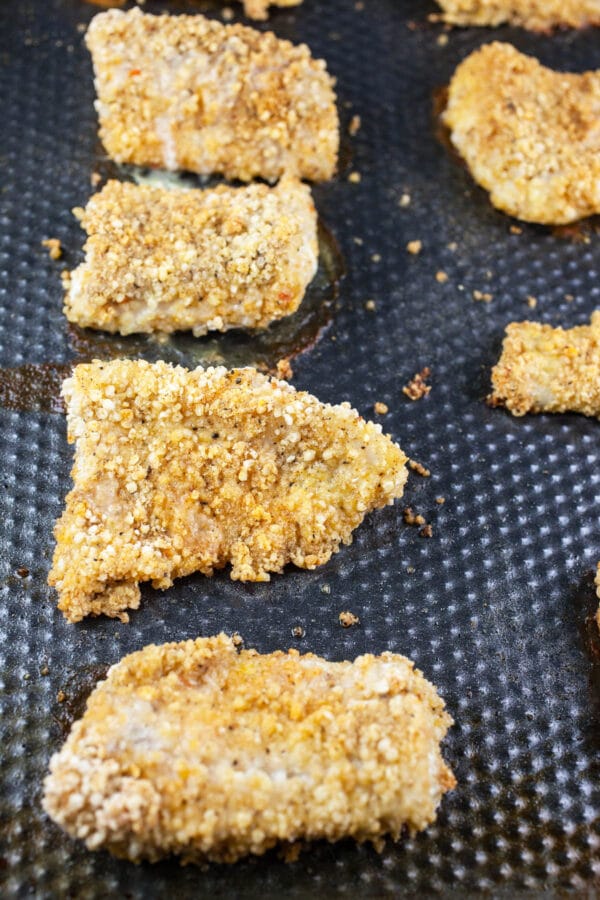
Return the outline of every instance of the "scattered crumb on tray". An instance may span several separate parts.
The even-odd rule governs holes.
[[[59,690],[56,696],[56,699],[58,703],[62,703],[67,699],[65,694],[63,690]]]
[[[411,203],[411,196],[408,192],[404,192],[399,199],[398,204],[401,208],[407,208]]]
[[[361,117],[358,115],[354,115],[351,120],[349,124],[348,130],[349,134],[353,137],[357,134],[361,127]]]
[[[60,239],[55,238],[50,238],[42,241],[41,245],[48,249],[50,258],[53,260],[57,260],[61,258],[63,252]]]
[[[422,241],[417,239],[418,240],[412,240],[407,243],[406,248],[409,253],[413,255],[417,255],[421,253],[422,249]]]
[[[289,358],[281,358],[277,363],[276,369],[276,373],[278,378],[286,380],[290,380],[293,376],[293,370],[290,364]]]
[[[423,477],[430,477],[431,473],[430,470],[415,460],[409,459],[408,464],[410,469]]]
[[[435,501],[438,505],[442,505],[446,503],[445,498],[444,496],[440,496],[435,498]]]
[[[361,175],[358,171],[354,171],[350,173],[348,177],[348,181],[352,183],[360,183],[361,179]]]
[[[483,292],[479,290],[473,290],[472,294],[474,301],[481,301],[486,303],[490,303],[493,299],[493,294],[487,292]]]
[[[448,280],[448,276],[446,272],[442,270],[440,270],[436,272],[436,276],[435,277],[437,282],[441,284],[445,284]]]
[[[534,309],[537,305],[537,300],[538,299],[533,296],[528,296],[526,300],[527,304],[529,308]]]
[[[523,233],[523,229],[519,226],[513,224],[513,225],[510,226],[509,230],[511,234],[515,235],[519,235]]]
[[[404,394],[414,401],[418,400],[429,394],[431,390],[431,386],[425,383],[430,378],[431,372],[430,367],[424,367],[420,372],[416,373],[407,385],[402,388]]]
[[[339,622],[344,628],[348,628],[352,626],[360,623],[359,617],[349,611],[342,611],[339,615]]]
[[[370,299],[366,301],[365,305],[365,309],[369,311],[375,311],[376,309],[376,302],[372,299]]]
[[[374,412],[379,415],[386,415],[389,411],[389,407],[384,402],[378,401],[374,405]]]

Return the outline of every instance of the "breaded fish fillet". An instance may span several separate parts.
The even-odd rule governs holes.
[[[268,17],[268,10],[269,6],[286,7],[296,6],[301,4],[304,0],[242,0],[245,14],[249,17],[258,20],[266,20]]]
[[[496,26],[507,23],[536,31],[547,31],[557,28],[578,28],[600,24],[600,0],[436,0],[443,11],[443,20],[451,24],[465,26]]]
[[[493,392],[490,399],[493,405],[504,405],[514,416],[543,412],[560,413],[570,411],[596,417],[600,417],[600,311],[596,311],[592,316],[590,325],[576,327],[566,330],[528,321],[508,324],[500,359],[492,372]]]
[[[318,267],[317,217],[309,188],[296,179],[285,178],[274,189],[258,183],[241,188],[220,186],[212,190],[173,190],[109,181],[100,193],[94,195],[79,218],[88,235],[85,262],[73,272],[67,286],[65,312],[69,320],[82,326],[123,333],[192,329],[196,336],[211,330],[224,331],[232,327],[259,328],[296,311]]]
[[[459,65],[450,83],[448,103],[444,119],[450,130],[452,142],[466,162],[475,180],[488,191],[494,206],[520,219],[545,224],[564,224],[600,212],[600,72],[566,74],[545,68],[535,59],[521,53],[509,44],[491,43],[474,52]]]
[[[71,622],[90,614],[122,615],[122,611],[140,605],[139,582],[151,580],[155,588],[169,587],[175,578],[198,571],[207,575],[231,562],[233,580],[265,581],[289,562],[310,570],[326,562],[350,536],[367,513],[400,498],[407,475],[405,454],[375,424],[364,421],[348,404],[329,406],[281,381],[272,380],[250,368],[228,371],[223,368],[185,370],[162,362],[120,361],[79,365],[62,387],[68,414],[68,438],[76,443],[72,490],[66,498],[66,508],[55,529],[56,547],[49,583],[60,592],[59,607]]]
[[[339,129],[333,84],[323,61],[314,60],[305,44],[299,46],[241,25],[226,25],[199,15],[160,16],[146,15],[135,8],[126,13],[113,9],[93,17],[85,39],[93,57],[101,138],[109,155],[116,161],[209,174],[214,172],[245,181],[260,177],[273,182],[286,172],[315,181],[331,179],[337,164]]]
[[[380,843],[385,834],[397,839],[405,826],[415,833],[432,822],[444,793],[456,785],[454,777],[442,758],[439,745],[452,721],[435,689],[406,657],[390,653],[361,656],[353,662],[331,663],[312,654],[237,652],[232,640],[224,635],[145,648],[122,659],[90,696],[84,716],[74,726],[63,748],[52,758],[45,784],[44,809],[61,827],[93,850],[101,848],[134,861],[178,854],[186,861],[232,862],[247,854],[261,854],[280,842],[348,837]]]

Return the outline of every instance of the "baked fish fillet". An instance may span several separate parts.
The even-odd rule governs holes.
[[[536,31],[547,31],[557,28],[578,28],[600,24],[600,0],[436,0],[443,11],[443,20],[451,24],[465,26],[496,26],[507,23]]]
[[[62,387],[68,415],[68,439],[76,444],[72,491],[67,495],[66,508],[55,529],[56,545],[49,583],[59,591],[59,607],[73,623],[88,614],[122,616],[123,610],[140,606],[139,582],[151,581],[156,588],[170,587],[174,579],[197,571],[207,575],[231,562],[233,580],[268,581],[270,572],[281,572],[288,562],[310,570],[326,562],[342,543],[350,543],[352,532],[370,510],[390,504],[402,494],[407,475],[406,456],[375,424],[364,421],[348,404],[331,406],[250,368],[228,371],[224,368],[188,370],[163,363],[121,360],[80,365]]]
[[[500,359],[492,371],[493,392],[490,399],[493,405],[503,405],[514,415],[519,416],[529,413],[548,412],[552,413],[577,412],[589,416],[600,417],[600,310],[592,315],[591,324],[566,330],[528,321],[508,324]]]
[[[331,663],[312,654],[237,652],[231,638],[221,636],[147,647],[117,663],[90,696],[83,718],[75,724],[63,748],[53,756],[45,783],[44,809],[62,828],[94,850],[102,848],[134,861],[178,854],[186,861],[232,862],[247,854],[261,854],[280,842],[350,837],[379,844],[385,834],[397,839],[405,826],[415,833],[432,822],[444,793],[456,785],[438,747],[452,721],[435,689],[406,657],[389,653],[361,656],[353,662]]]
[[[545,224],[565,224],[600,212],[600,72],[568,74],[551,70],[508,44],[495,42],[484,46],[467,57],[458,67],[450,83],[447,109],[444,115],[454,145],[466,162],[476,182],[488,191],[493,205],[519,219]]]
[[[239,188],[221,186],[211,190],[175,190],[109,181],[78,215],[88,235],[85,261],[72,273],[67,286],[65,312],[69,320],[83,326],[124,334],[192,329],[195,335],[237,327],[261,328],[296,311],[318,266],[317,217],[309,188],[296,179],[285,178],[274,189],[258,183]]]
[[[324,62],[313,59],[306,45],[294,46],[289,42],[238,24],[226,25],[199,15],[153,16],[134,8],[127,13],[113,9],[93,17],[85,38],[93,58],[101,139],[109,155],[118,162],[225,175],[245,182],[257,177],[273,182],[287,172],[313,181],[332,178],[337,164],[339,128],[332,78],[328,75]]]

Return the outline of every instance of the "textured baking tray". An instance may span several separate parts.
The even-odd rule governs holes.
[[[335,235],[348,271],[335,305],[326,269],[308,332],[285,338],[308,348],[293,361],[295,384],[330,402],[347,399],[368,417],[376,400],[390,405],[384,428],[433,473],[428,480],[411,474],[405,501],[434,525],[430,540],[403,524],[401,506],[376,513],[357,531],[355,542],[314,573],[292,569],[265,585],[233,584],[226,575],[185,578],[164,594],[147,590],[129,625],[103,619],[68,625],[45,582],[52,546],[52,526],[68,487],[72,450],[66,445],[64,417],[53,410],[52,392],[63,365],[76,358],[122,352],[194,362],[209,351],[228,360],[238,355],[241,338],[201,345],[99,340],[68,329],[61,313],[60,271],[81,259],[82,234],[69,209],[87,201],[92,170],[104,171],[96,136],[90,61],[82,43],[82,29],[97,9],[76,0],[7,0],[0,6],[0,384],[0,646],[1,686],[0,891],[4,897],[393,896],[486,892],[512,898],[532,888],[555,896],[570,888],[591,896],[599,887],[598,699],[592,570],[600,556],[600,425],[576,415],[516,419],[483,403],[505,323],[530,316],[553,324],[578,325],[599,305],[599,237],[591,230],[559,234],[529,225],[516,235],[435,135],[431,101],[465,53],[498,36],[554,65],[577,70],[600,65],[597,32],[533,36],[514,30],[452,32],[446,45],[426,17],[434,6],[415,0],[368,0],[361,12],[352,0],[306,0],[301,8],[273,13],[270,25],[280,36],[307,41],[336,75],[343,121],[360,114],[363,126],[354,139],[345,138],[343,175],[314,189],[322,219]],[[147,643],[213,633],[240,631],[248,645],[266,651],[293,646],[337,659],[390,649],[410,655],[439,688],[457,722],[444,750],[460,782],[428,832],[377,854],[368,846],[316,844],[289,865],[274,854],[228,867],[182,868],[175,861],[135,867],[71,843],[44,816],[40,808],[41,780],[72,716],[105,666]],[[432,371],[432,394],[412,404],[400,388],[426,364]],[[48,236],[62,239],[65,259],[53,263],[39,243]],[[341,610],[356,612],[362,624],[344,631],[337,621]],[[4,370],[31,363],[18,390]],[[423,253],[414,258],[403,249],[411,239],[423,240]],[[265,341],[263,359],[255,360],[271,366],[277,349]],[[473,291],[494,294],[490,303],[474,301]],[[147,2],[150,12],[182,5]],[[360,184],[347,181],[349,171],[361,172]],[[218,15],[218,4],[194,7]]]

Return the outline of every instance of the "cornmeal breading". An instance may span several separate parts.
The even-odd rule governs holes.
[[[435,689],[406,657],[390,653],[361,656],[353,662],[331,663],[312,654],[237,652],[232,640],[223,635],[145,648],[122,659],[90,696],[84,717],[75,724],[64,747],[52,758],[45,786],[44,809],[58,824],[93,850],[103,848],[129,860],[154,859],[179,853],[185,861],[232,862],[247,854],[262,854],[277,843],[317,839],[333,841],[347,836],[380,844],[387,833],[397,840],[404,825],[415,833],[432,822],[444,793],[456,785],[454,777],[442,758],[439,745],[452,721]]]
[[[493,404],[505,406],[516,416],[532,413],[547,412],[560,413],[569,411],[600,417],[600,310],[592,315],[591,324],[566,330],[528,321],[508,324],[500,360],[492,372],[493,392],[490,399]]]
[[[331,178],[337,165],[339,127],[332,78],[328,75],[324,62],[312,59],[309,49],[238,24],[227,26],[199,15],[161,16],[144,15],[137,7],[126,13],[113,9],[95,16],[85,37],[93,58],[101,138],[108,153],[115,161],[205,173],[217,172],[246,182],[257,176],[273,182],[286,172],[315,181]]]
[[[67,286],[65,312],[69,320],[82,326],[123,333],[192,329],[195,335],[234,327],[259,328],[296,311],[318,266],[317,219],[309,188],[297,180],[285,178],[274,189],[258,183],[241,188],[218,187],[213,190],[173,190],[109,181],[102,191],[92,197],[80,220],[88,235],[85,262],[73,272]]]
[[[269,6],[286,7],[296,6],[301,4],[304,0],[242,0],[245,14],[249,17],[258,20],[266,20],[268,17],[268,10]]]
[[[600,72],[569,74],[552,71],[508,44],[492,43],[476,51],[460,64],[450,84],[448,104],[444,119],[450,129],[452,142],[465,160],[475,180],[489,192],[494,206],[520,219],[545,224],[565,224],[600,211]]]
[[[207,575],[231,562],[233,580],[264,581],[290,562],[309,570],[326,562],[342,543],[350,543],[352,531],[369,511],[389,504],[402,495],[407,475],[406,456],[375,424],[366,422],[347,404],[326,406],[310,395],[249,368],[231,371],[221,368],[188,370],[163,363],[118,360],[79,365],[62,387],[68,414],[68,438],[76,443],[72,490],[55,531],[57,543],[49,581],[60,593],[59,607],[70,621],[78,621],[87,614],[121,616],[123,610],[140,605],[139,582],[150,580],[157,589],[170,586],[174,578],[198,571]]]
[[[464,26],[496,26],[507,23],[536,31],[546,31],[559,27],[581,28],[587,26],[600,24],[600,0],[436,0],[444,12],[442,18],[448,23]]]

